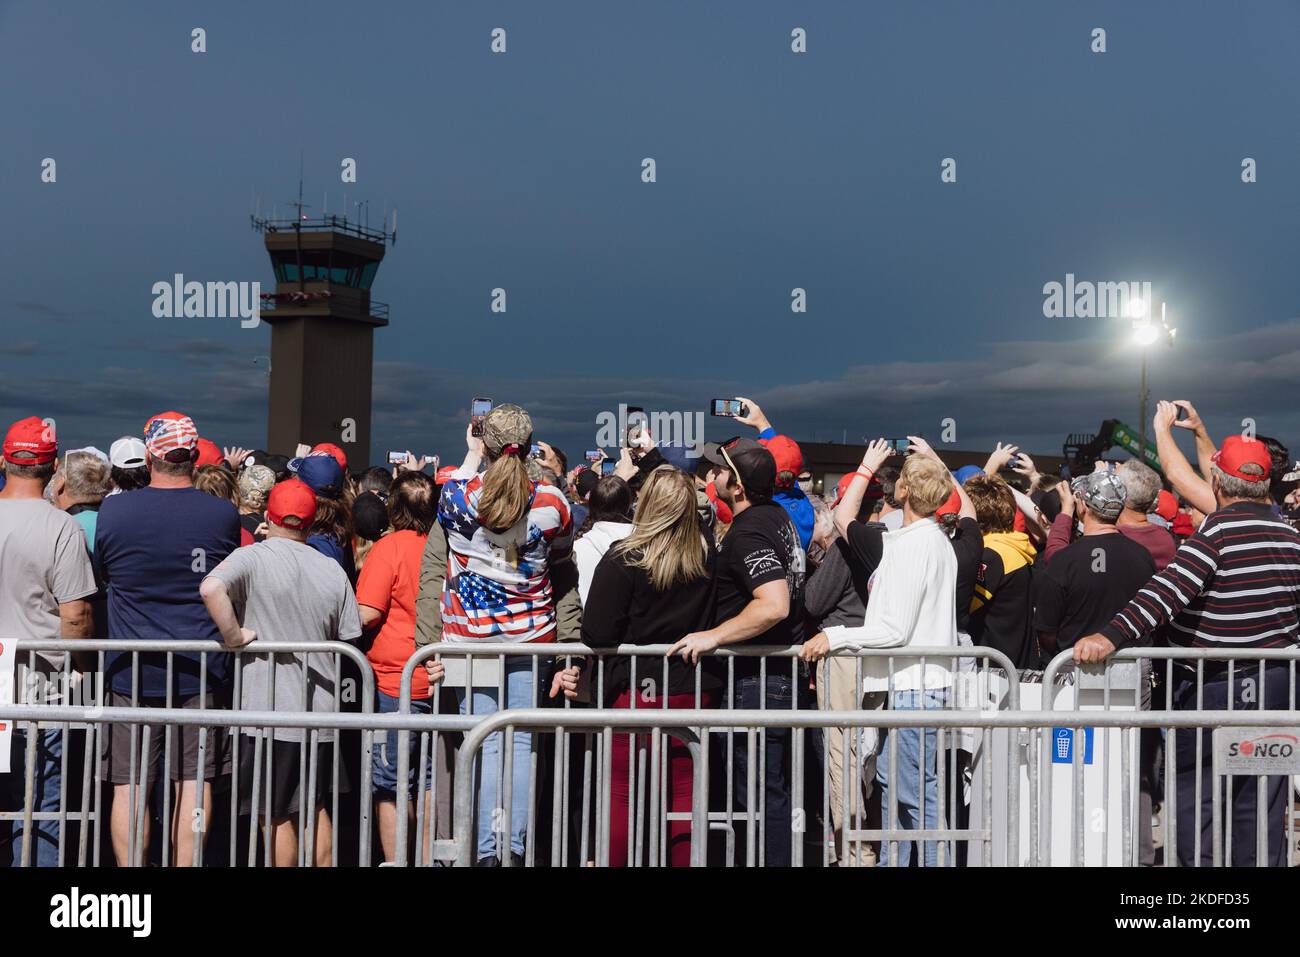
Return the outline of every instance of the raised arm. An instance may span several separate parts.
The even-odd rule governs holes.
[[[989,475],[995,475],[1010,462],[1015,459],[1019,451],[1017,446],[1009,444],[1005,445],[999,442],[986,461],[982,471]]]
[[[741,396],[735,397],[741,401],[746,409],[746,414],[736,417],[736,421],[741,424],[751,426],[761,435],[765,432],[774,430],[772,424],[758,404],[752,400]]]
[[[1212,460],[1217,451],[1216,447],[1194,406],[1188,400],[1178,400],[1173,404],[1184,412],[1183,418],[1175,420],[1171,425],[1193,431],[1197,454],[1197,467],[1199,474],[1206,482],[1210,481]]]
[[[853,480],[849,484],[834,511],[834,521],[837,532],[847,540],[849,525],[856,521],[870,480],[887,459],[891,451],[887,442],[881,437],[869,443]]]
[[[1210,484],[1196,472],[1178,447],[1173,437],[1172,427],[1177,418],[1178,408],[1171,402],[1159,401],[1153,421],[1155,437],[1162,470],[1177,494],[1200,511],[1208,515],[1216,510],[1216,501]]]

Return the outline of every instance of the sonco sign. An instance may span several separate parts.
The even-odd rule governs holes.
[[[1243,727],[1239,728],[1222,728],[1214,730],[1214,750],[1217,774],[1300,774],[1300,729],[1273,727]]]

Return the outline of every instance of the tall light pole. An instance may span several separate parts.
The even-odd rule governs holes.
[[[1139,430],[1141,454],[1145,456],[1147,429],[1148,406],[1150,395],[1148,380],[1148,361],[1149,347],[1162,340],[1172,348],[1177,330],[1169,327],[1166,317],[1166,304],[1162,301],[1159,324],[1154,323],[1147,313],[1146,305],[1141,299],[1130,301],[1130,315],[1133,319],[1133,340],[1140,350],[1141,367]]]

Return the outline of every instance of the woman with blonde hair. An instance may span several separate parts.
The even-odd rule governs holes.
[[[641,488],[631,534],[611,547],[596,569],[584,608],[582,641],[595,649],[623,644],[671,645],[687,634],[707,629],[713,625],[715,549],[700,520],[694,478],[667,464],[654,470]],[[702,672],[700,694],[696,693],[696,668],[681,656],[664,659],[648,657],[609,659],[604,681],[605,705],[616,708],[678,708],[711,707],[716,699],[717,680]],[[639,749],[645,748],[645,736],[615,735],[612,752],[610,866],[626,866],[628,855],[629,770],[635,759],[631,744],[635,736]],[[667,748],[668,813],[691,811],[692,764],[686,745],[673,738]],[[666,853],[672,866],[690,865],[690,820],[672,820]],[[555,685],[571,697],[576,683],[577,668],[558,674]],[[633,677],[630,660],[639,664]]]
[[[552,542],[572,529],[568,503],[560,488],[530,479],[524,461],[532,443],[532,422],[526,410],[507,403],[490,410],[483,420],[482,439],[468,435],[471,457],[487,456],[488,470],[469,479],[451,478],[444,484],[437,517],[447,535],[448,565],[441,610],[444,641],[497,643],[554,642],[556,638],[556,608],[550,574]],[[514,736],[508,849],[499,846],[496,822],[498,765],[502,734],[491,734],[482,747],[477,829],[477,861],[480,866],[498,866],[504,852],[521,863],[528,816],[532,734],[516,731]],[[506,701],[498,702],[498,681],[490,687],[457,690],[462,714],[487,715],[501,708],[525,708],[535,705],[532,656],[505,658],[504,686]]]
[[[224,465],[206,465],[196,468],[194,475],[194,488],[217,498],[228,500],[238,508],[240,503],[239,491],[236,480],[231,472]],[[255,543],[254,537],[241,522],[240,539],[240,547]]]

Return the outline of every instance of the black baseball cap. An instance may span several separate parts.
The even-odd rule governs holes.
[[[774,494],[777,471],[776,461],[771,452],[759,442],[751,438],[737,437],[719,443],[704,443],[702,457],[712,464],[732,472],[736,475],[751,499],[768,499]]]
[[[388,527],[389,519],[385,502],[372,492],[366,492],[357,496],[353,504],[353,518],[355,530],[358,536],[369,541],[377,541]]]
[[[592,468],[583,468],[578,472],[575,484],[578,495],[585,499],[595,488],[601,477]]]
[[[264,460],[254,464],[262,464],[273,470],[276,474],[277,480],[282,480],[294,476],[289,471],[287,467],[290,460],[288,456],[273,454],[267,454]]]

